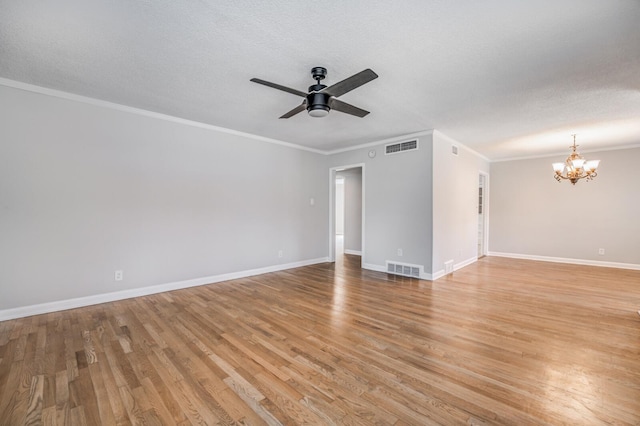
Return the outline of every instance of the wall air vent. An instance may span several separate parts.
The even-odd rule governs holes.
[[[423,267],[415,265],[387,261],[387,273],[404,276],[415,278],[421,278],[422,272]]]
[[[418,149],[418,140],[407,141],[398,143],[390,144],[385,146],[385,155],[395,154],[397,153],[414,150]]]

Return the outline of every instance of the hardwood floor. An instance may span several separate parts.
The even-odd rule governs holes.
[[[344,265],[323,264],[217,284],[15,320],[0,322],[0,425],[43,424],[99,425],[152,424],[251,424],[520,425],[555,424],[580,425],[640,425],[640,272],[488,257],[433,283],[359,270],[359,257],[347,256]]]

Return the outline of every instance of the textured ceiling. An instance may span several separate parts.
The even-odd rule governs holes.
[[[25,0],[0,0],[0,77],[245,132],[325,151],[330,151],[434,128],[494,160],[566,152],[575,132],[583,151],[640,144],[640,2],[636,0],[440,1],[334,1],[236,0],[232,1],[74,0],[45,1]],[[320,120],[303,113],[285,121],[277,118],[300,103],[299,97],[250,82],[253,76],[305,91],[313,82],[309,71],[314,65],[328,68],[328,86],[368,67],[380,77],[339,99],[372,112],[362,119],[335,112]]]

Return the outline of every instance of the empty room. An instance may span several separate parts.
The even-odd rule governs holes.
[[[640,2],[634,0],[484,1],[294,1],[174,2],[141,0],[36,2],[0,1],[0,425],[630,425],[640,425],[640,177]]]

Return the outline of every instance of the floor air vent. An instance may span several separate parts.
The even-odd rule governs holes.
[[[418,147],[418,140],[412,140],[410,141],[403,142],[387,145],[385,147],[385,153],[386,155],[413,150],[416,150]]]
[[[392,274],[399,275],[416,278],[421,278],[421,271],[422,267],[414,265],[404,264],[399,263],[395,262],[391,262],[387,261],[387,272]]]

